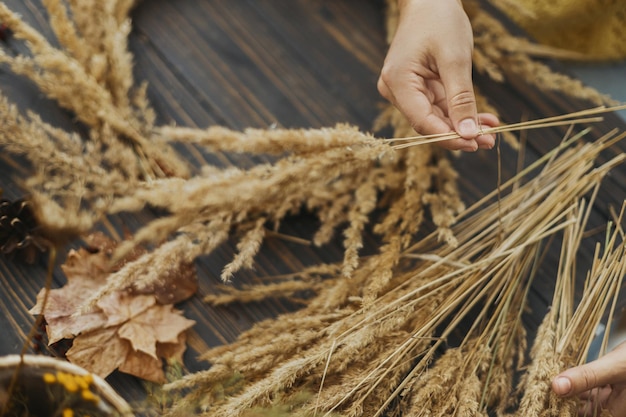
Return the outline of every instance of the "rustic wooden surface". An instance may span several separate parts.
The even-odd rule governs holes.
[[[375,86],[385,51],[382,0],[145,0],[134,10],[134,30],[130,38],[130,47],[135,56],[135,79],[149,82],[149,97],[158,114],[159,122],[201,127],[218,124],[234,128],[279,126],[292,127],[321,127],[347,121],[365,130],[370,129],[382,103]],[[199,300],[218,282],[219,272],[232,254],[232,248],[227,245],[212,255],[199,260],[200,289],[197,297],[183,305],[187,316],[197,321],[186,357],[188,368],[193,371],[206,366],[196,361],[195,354],[207,347],[232,341],[255,321],[287,311],[289,306],[280,301],[216,308],[207,307]],[[33,319],[28,313],[44,280],[45,260],[30,266],[4,259],[0,263],[0,355],[19,352]],[[476,82],[498,109],[504,122],[512,122],[588,108],[589,104],[534,90],[517,79],[498,85],[477,74]],[[294,271],[305,265],[340,259],[342,249],[336,242],[324,248],[314,248],[271,238],[264,246],[253,271],[238,274],[237,280],[251,282],[266,276]],[[474,154],[463,154],[454,161],[460,173],[460,187],[466,202],[472,203],[497,185],[497,152],[480,151]],[[72,129],[72,119],[53,103],[43,98],[30,83],[0,69],[0,89],[22,107],[37,110],[49,123]],[[625,196],[626,171],[624,167],[615,171],[603,186],[592,222],[598,226],[609,218],[609,207],[619,208]],[[532,333],[548,307],[556,264],[548,261],[530,295],[531,312],[524,318]],[[11,0],[5,2],[33,25],[51,37],[43,8],[38,0]],[[527,160],[532,160],[554,146],[564,133],[559,128],[530,134]],[[17,198],[21,193],[13,178],[16,168],[11,160],[0,156],[0,185],[6,197]],[[304,214],[289,219],[283,227],[285,233],[310,238],[316,222]],[[108,379],[124,395],[133,401],[141,396],[141,384],[131,377],[115,374]],[[149,218],[147,213],[136,216],[119,216],[111,219],[111,227],[134,229]],[[504,179],[514,171],[517,155],[505,145],[501,146]],[[250,160],[243,158],[221,158],[189,152],[189,159],[201,158],[217,164],[250,164]],[[596,126],[592,138],[615,127],[624,128],[624,122],[608,114],[605,122]],[[54,286],[63,285],[63,278],[57,268]],[[623,143],[610,152],[623,152]],[[548,255],[556,261],[558,252]]]

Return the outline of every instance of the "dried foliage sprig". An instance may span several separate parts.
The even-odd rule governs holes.
[[[523,182],[524,173],[503,186],[511,191],[497,203],[472,208],[454,229],[458,247],[443,246],[437,249],[436,235],[420,241],[403,254],[432,254],[408,272],[396,271],[376,299],[366,304],[358,303],[351,291],[341,291],[343,300],[328,306],[328,295],[348,281],[340,274],[331,277],[304,309],[255,326],[230,345],[217,348],[204,356],[214,364],[209,370],[192,375],[170,385],[170,389],[192,388],[194,394],[179,405],[185,407],[195,404],[208,411],[203,415],[240,414],[251,407],[270,403],[274,395],[288,396],[318,386],[317,398],[302,406],[300,412],[304,415],[338,412],[343,414],[376,416],[388,411],[406,407],[419,416],[463,410],[485,413],[487,409],[507,409],[511,406],[509,394],[513,391],[513,374],[518,366],[524,338],[520,317],[530,277],[536,272],[542,241],[571,227],[578,201],[597,185],[611,168],[625,159],[622,155],[595,169],[592,162],[600,152],[625,136],[608,135],[597,142],[571,147],[577,136],[543,158],[544,166],[536,177]],[[457,353],[466,359],[453,364],[453,369],[438,371],[439,361],[436,353],[465,317],[472,323]],[[200,401],[202,390],[209,391],[225,376],[235,371],[239,370],[247,381],[241,392],[225,399]],[[439,395],[426,394],[430,405],[424,407],[418,393],[439,386],[429,374],[451,374]],[[372,265],[369,259],[353,273],[351,287],[363,288],[371,275]],[[268,334],[283,334],[286,325],[292,330],[289,339],[270,346],[264,341]],[[529,212],[537,214],[531,218],[522,214]],[[174,407],[172,415],[182,410]],[[500,222],[493,221],[500,214]]]
[[[504,124],[500,126],[481,129],[481,134],[497,134],[531,130],[559,126],[569,126],[592,123],[602,121],[601,117],[596,116],[603,113],[623,110],[626,109],[626,105],[616,105],[610,107],[602,106],[595,108],[546,118],[511,124]],[[460,138],[459,134],[455,132],[450,133],[391,138],[385,140],[394,143],[394,149],[401,149],[409,147]]]
[[[396,207],[383,215],[374,230],[382,234],[388,244],[384,247],[388,259],[381,263],[389,269],[398,261],[400,249],[408,247],[424,216],[423,210],[436,205],[438,211],[451,213],[434,221],[443,228],[450,228],[452,218],[463,208],[454,183],[456,175],[439,150],[434,148],[397,154],[385,143],[352,127],[342,125],[332,128],[311,131],[278,129],[267,131],[252,130],[241,133],[229,131],[228,135],[235,137],[250,134],[250,141],[236,140],[224,147],[247,152],[265,152],[283,155],[270,163],[254,166],[247,170],[232,168],[196,176],[187,180],[173,178],[140,184],[126,196],[115,200],[109,207],[109,213],[136,211],[148,206],[165,209],[168,215],[148,224],[120,249],[122,253],[141,243],[159,241],[180,233],[194,237],[199,229],[220,219],[223,233],[211,235],[214,241],[219,235],[222,243],[233,232],[244,232],[249,229],[257,231],[237,257],[224,271],[223,278],[227,279],[239,268],[249,263],[258,247],[265,222],[277,224],[292,211],[305,206],[323,221],[314,242],[324,244],[339,225],[346,223],[344,271],[347,277],[357,266],[363,230],[371,220],[371,214],[383,201],[393,201],[402,195]],[[192,140],[208,145],[214,128],[205,132],[171,128],[162,130],[161,134],[171,133],[179,141]],[[131,274],[130,264],[123,281],[111,280],[111,290],[139,279],[138,275]],[[440,193],[448,197],[424,199],[424,195]],[[416,215],[409,221],[404,215],[407,209]],[[209,253],[186,249],[188,254]],[[153,275],[138,267],[144,277]],[[394,244],[392,236],[400,236],[401,240]],[[145,266],[157,263],[137,260]],[[212,250],[216,245],[205,246]],[[228,130],[220,127],[222,134]]]
[[[577,254],[594,197],[586,207],[582,202],[577,212],[571,214],[574,221],[566,230],[552,305],[540,326],[531,353],[532,364],[522,379],[519,390],[524,393],[516,416],[550,416],[577,415],[579,404],[576,398],[558,398],[553,394],[549,384],[552,377],[570,367],[580,365],[587,360],[598,327],[608,314],[607,327],[610,328],[616,300],[621,288],[625,269],[624,253],[625,247],[619,227],[611,230],[609,226],[603,247],[598,243],[591,269],[584,284],[585,297],[576,305],[576,278],[574,273]],[[605,349],[610,332],[606,331],[603,343]],[[623,218],[623,210],[618,219],[619,225]],[[593,401],[593,396],[590,396],[589,401]]]
[[[539,45],[511,33],[504,24],[482,7],[474,0],[465,0],[463,4],[472,23],[475,47],[473,57],[475,68],[479,71],[488,74],[491,79],[498,81],[518,78],[545,91],[551,90],[599,105],[617,105],[616,101],[592,88],[585,85],[579,80],[565,74],[554,71],[540,58],[572,59],[587,60],[581,55]],[[502,0],[498,0],[499,6],[508,7]]]
[[[100,145],[96,150],[103,152],[104,161],[121,172],[128,178],[150,178],[168,175],[186,176],[188,171],[186,166],[169,147],[151,138],[151,130],[154,123],[154,115],[147,102],[143,88],[133,90],[132,59],[126,47],[126,39],[130,29],[130,22],[127,15],[133,2],[64,2],[57,0],[50,0],[45,2],[50,18],[51,25],[63,49],[54,48],[47,39],[9,9],[4,3],[0,3],[0,21],[10,28],[16,39],[22,40],[29,53],[13,56],[8,50],[0,50],[0,61],[8,64],[15,73],[28,77],[49,97],[58,101],[60,105],[72,111],[78,119],[91,128],[91,139]]]
[[[44,234],[52,238],[56,236],[76,236],[89,231],[102,216],[102,208],[110,198],[124,194],[132,183],[122,172],[115,170],[107,170],[99,153],[86,151],[90,146],[83,143],[78,135],[69,133],[51,126],[31,112],[24,118],[15,106],[8,103],[3,95],[0,99],[0,146],[9,153],[26,157],[36,170],[24,179],[22,184],[29,193],[33,212]],[[69,212],[74,215],[65,215]]]

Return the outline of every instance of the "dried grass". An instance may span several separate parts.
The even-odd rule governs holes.
[[[202,405],[208,408],[205,415],[217,415],[226,412],[236,416],[251,407],[271,404],[275,395],[288,396],[318,386],[317,397],[309,402],[310,412],[376,416],[402,409],[414,415],[447,415],[452,413],[486,414],[491,408],[503,412],[511,408],[514,374],[521,365],[525,337],[521,322],[526,293],[541,254],[542,243],[552,235],[565,232],[573,254],[582,228],[575,216],[579,200],[596,187],[607,172],[625,158],[619,157],[596,169],[591,162],[598,153],[623,137],[607,135],[600,142],[572,147],[573,139],[543,159],[544,167],[538,175],[523,182],[523,175],[504,185],[510,192],[498,202],[470,208],[454,229],[458,247],[443,246],[428,251],[431,260],[421,261],[408,272],[395,271],[376,299],[354,305],[354,295],[345,292],[341,310],[320,309],[329,292],[347,280],[337,271],[303,309],[263,323],[243,334],[237,342],[217,349],[216,353],[205,357],[219,370],[228,365],[233,371],[243,369],[250,382],[239,395],[235,394],[221,402]],[[558,399],[549,398],[537,405],[536,399],[549,394],[549,380],[557,370],[554,354],[548,357],[535,347],[520,415],[533,412],[529,405],[543,411]],[[297,334],[272,348],[264,345],[263,336],[283,334],[286,325],[292,331],[307,328],[299,324],[323,316],[327,321],[323,327],[314,327],[312,337],[299,340]],[[460,325],[464,318],[472,323],[462,344],[439,358],[437,352]],[[217,380],[197,374],[187,379],[170,385],[170,389],[210,390]],[[354,289],[371,274],[372,256],[353,272]],[[436,234],[419,242],[403,254],[420,253],[437,247]],[[554,353],[553,339],[542,333],[538,339]],[[502,216],[500,224],[492,221],[497,212]],[[446,364],[446,357],[463,357]],[[537,214],[529,218],[520,214],[529,212]],[[330,311],[342,312],[333,317],[329,316]],[[575,232],[566,232],[576,225]],[[261,370],[256,364],[266,364]]]
[[[127,48],[132,0],[45,0],[58,49],[0,2],[0,21],[9,26],[28,52],[16,56],[2,49],[0,59],[16,73],[30,78],[46,96],[55,99],[89,130],[87,136],[63,131],[46,124],[34,114],[21,115],[4,97],[0,101],[0,145],[4,151],[26,156],[35,172],[23,182],[45,235],[57,245],[91,230],[108,215],[154,208],[166,214],[142,226],[117,250],[116,258],[145,243],[151,249],[110,276],[106,287],[87,301],[88,305],[110,291],[131,287],[141,289],[172,278],[177,267],[212,251],[235,236],[238,252],[222,272],[226,282],[240,269],[250,267],[271,226],[276,228],[291,213],[304,207],[319,217],[321,225],[312,242],[325,245],[342,228],[345,253],[343,263],[313,267],[272,283],[206,297],[210,302],[253,301],[272,296],[296,297],[303,289],[312,294],[300,310],[257,324],[231,344],[212,349],[202,355],[212,367],[169,384],[168,389],[185,393],[168,411],[168,415],[247,415],[264,407],[282,412],[286,403],[293,415],[421,415],[486,415],[490,409],[504,414],[516,405],[511,402],[515,374],[521,366],[526,348],[521,316],[545,239],[563,234],[565,243],[553,312],[547,317],[531,353],[532,363],[521,387],[520,416],[569,409],[570,405],[549,395],[548,378],[565,366],[579,362],[590,339],[592,323],[598,320],[619,286],[614,274],[624,273],[615,234],[591,271],[588,285],[595,296],[574,310],[571,298],[574,255],[584,224],[580,202],[624,156],[594,168],[598,154],[625,136],[610,134],[595,142],[575,145],[580,137],[574,137],[467,210],[460,199],[452,161],[432,143],[455,136],[417,137],[396,109],[385,110],[377,124],[393,126],[395,139],[384,141],[346,125],[317,129],[250,129],[240,132],[217,126],[200,129],[156,125],[143,86],[136,87],[132,74],[132,57]],[[476,33],[476,67],[498,81],[519,76],[530,82],[605,104],[610,100],[564,76],[555,74],[529,56],[550,52],[513,37],[485,10],[467,5]],[[272,156],[269,161],[244,169],[206,166],[193,173],[173,149],[179,142],[211,152],[233,152]],[[361,253],[365,230],[376,232],[383,242],[378,253],[364,258]],[[593,121],[601,109],[560,120],[542,120],[539,126]],[[415,240],[426,218],[431,218],[437,230],[422,240]],[[390,0],[387,27],[392,37],[397,10]],[[531,123],[500,128],[497,132],[536,127]],[[459,345],[447,346],[459,329],[464,335]]]

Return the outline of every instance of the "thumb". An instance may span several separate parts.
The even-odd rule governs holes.
[[[556,376],[552,382],[552,389],[558,395],[575,395],[610,384],[622,384],[626,382],[626,351],[623,349],[616,349],[596,360],[567,370]]]
[[[477,108],[475,95],[472,82],[472,77],[471,56],[467,61],[455,62],[446,66],[440,75],[445,91],[448,111],[448,115],[456,132],[462,137],[466,139],[473,139],[479,135],[479,131],[477,119]]]

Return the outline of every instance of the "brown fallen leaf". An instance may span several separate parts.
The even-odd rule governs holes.
[[[106,376],[116,369],[147,380],[161,383],[165,381],[163,369],[163,360],[182,359],[185,343],[184,331],[193,326],[195,322],[182,316],[182,312],[171,305],[162,305],[154,303],[145,310],[135,310],[125,307],[124,302],[133,297],[120,297],[120,309],[130,314],[125,320],[121,320],[122,314],[116,314],[115,325],[77,335],[66,355],[69,360],[100,376]],[[150,296],[140,296],[146,298]]]
[[[153,288],[156,293],[149,293],[146,288],[140,293],[131,290],[111,293],[101,298],[91,310],[84,312],[84,301],[105,285],[109,270],[109,258],[115,247],[115,242],[101,235],[88,238],[89,248],[70,251],[62,268],[67,278],[67,284],[61,288],[50,290],[46,307],[42,313],[44,290],[37,295],[37,304],[30,310],[31,314],[43,314],[47,324],[46,329],[50,344],[66,339],[73,339],[72,346],[66,353],[68,360],[104,378],[116,369],[153,382],[164,382],[163,361],[181,361],[186,347],[185,331],[194,325],[194,321],[188,319],[170,303],[164,303],[163,300],[173,299],[178,302],[193,295],[197,288],[194,268],[185,265],[181,270],[183,285],[169,297],[166,286]]]
[[[63,288],[50,290],[44,316],[47,323],[47,331],[49,343],[53,344],[62,339],[71,339],[81,333],[102,328],[106,325],[108,318],[103,312],[95,309],[80,315],[75,314],[82,305],[87,294],[91,294],[105,284],[107,275],[106,270],[106,257],[97,254],[93,255],[84,249],[70,251],[65,262],[61,267],[67,278],[67,283]],[[44,289],[37,296],[37,303],[29,312],[34,315],[40,315],[45,292]]]
[[[95,304],[106,316],[108,320],[106,326],[112,326],[121,325],[136,316],[144,312],[148,309],[156,304],[156,297],[149,295],[142,295],[134,296],[127,293],[117,292],[106,295]]]
[[[165,282],[152,283],[148,286],[140,288],[132,287],[131,292],[138,294],[154,294],[160,304],[176,304],[190,297],[195,294],[198,288],[198,284],[196,270],[194,264],[189,263],[178,265],[175,279],[169,279]]]
[[[127,340],[121,339],[117,334],[117,327],[105,328],[92,331],[79,335],[73,340],[72,347],[67,351],[66,355],[69,361],[78,365],[99,376],[105,377],[124,364],[131,350],[130,345]]]
[[[127,356],[125,361],[118,369],[122,372],[137,376],[143,379],[159,383],[164,383],[165,380],[162,361],[144,353],[131,351]]]
[[[180,311],[176,310],[170,305],[154,305],[142,313],[135,316],[120,326],[118,333],[120,337],[128,340],[135,351],[143,352],[157,359],[157,345],[163,343],[170,344],[174,344],[178,343],[178,337],[182,329],[187,329],[193,322],[183,317]]]

